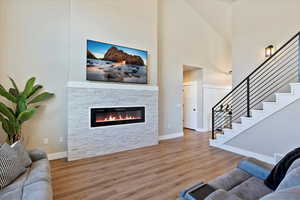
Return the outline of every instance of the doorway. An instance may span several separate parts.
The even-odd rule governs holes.
[[[184,92],[183,97],[183,124],[184,128],[186,128],[196,130],[197,128],[197,82],[185,82],[183,92]]]
[[[203,110],[202,105],[203,101],[202,90],[202,69],[197,67],[193,67],[184,65],[183,68],[183,91],[182,98],[183,106],[182,104],[183,122],[183,128],[186,128],[195,130],[199,130],[199,127],[202,127],[202,120]]]

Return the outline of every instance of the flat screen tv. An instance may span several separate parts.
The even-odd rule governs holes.
[[[111,44],[89,40],[87,40],[86,75],[86,79],[90,81],[98,81],[113,82],[126,83],[147,84],[147,63],[148,55],[147,51],[130,48]]]

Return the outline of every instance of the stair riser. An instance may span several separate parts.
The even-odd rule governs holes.
[[[297,98],[294,96],[277,96],[276,101],[276,103],[280,104],[284,104],[289,103],[295,100]]]
[[[300,83],[294,84],[296,83],[292,83],[291,85],[290,83],[291,92],[289,93],[277,93],[274,95],[276,98],[276,102],[262,102],[262,106],[263,110],[259,110],[258,108],[254,108],[258,110],[251,110],[251,116],[250,118],[246,117],[240,117],[241,123],[233,123],[232,125],[232,129],[224,129],[224,134],[222,134],[218,135],[216,140],[212,140],[211,144],[212,143],[216,146],[224,144],[241,133],[248,129],[262,120],[268,117],[274,113],[285,107],[291,103],[299,99],[300,99]]]

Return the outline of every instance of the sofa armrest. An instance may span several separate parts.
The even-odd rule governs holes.
[[[243,200],[237,196],[233,194],[231,194],[228,192],[222,189],[220,189],[216,191],[211,194],[207,197],[206,196],[205,200]]]
[[[47,159],[47,155],[44,151],[37,149],[31,149],[33,150],[28,150],[29,155],[33,163],[34,162],[38,160],[45,159]]]
[[[253,158],[247,158],[240,161],[237,167],[238,168],[250,174],[251,175],[263,180],[264,180],[267,178],[271,171],[273,167],[272,165],[266,163]]]

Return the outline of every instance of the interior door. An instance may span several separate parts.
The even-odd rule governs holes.
[[[184,85],[183,112],[184,117],[183,122],[184,127],[186,128],[193,129],[197,129],[197,91],[196,84],[194,83],[185,83]]]

